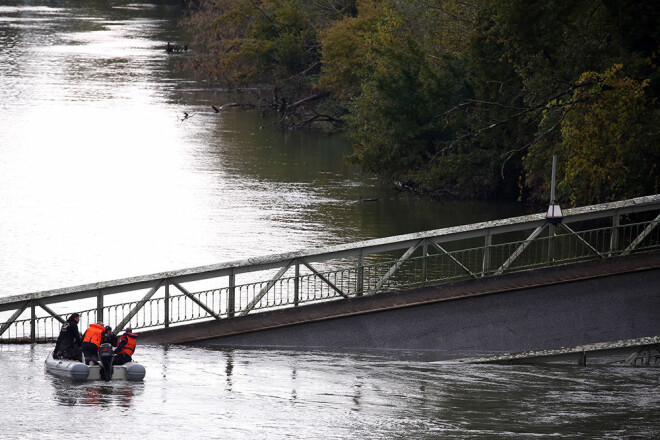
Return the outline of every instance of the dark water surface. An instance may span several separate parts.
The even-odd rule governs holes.
[[[186,42],[176,24],[180,2],[72,1],[6,1],[0,2],[0,297],[294,250],[520,215],[526,210],[511,204],[431,201],[399,195],[342,163],[351,148],[345,139],[316,132],[290,133],[269,127],[258,111],[232,110],[217,114],[210,108],[236,99],[204,89],[172,68],[179,55],[167,56],[165,44]],[[216,351],[203,348],[138,346],[137,359],[147,367],[144,383],[72,383],[44,372],[43,363],[50,346],[0,346],[0,438],[230,438],[235,439],[384,438],[660,438],[658,368],[478,366],[436,363],[396,353],[378,354],[261,350]]]

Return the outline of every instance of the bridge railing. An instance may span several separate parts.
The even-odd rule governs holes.
[[[130,326],[135,330],[180,325],[195,321],[227,319],[267,310],[301,306],[309,303],[342,299],[530,269],[579,261],[608,258],[660,247],[660,194],[623,201],[566,210],[562,222],[556,226],[546,221],[544,213],[385,238],[338,246],[262,257],[183,270],[50,291],[0,298],[0,342],[52,341],[57,335],[65,316],[75,311],[81,314],[81,330],[93,322],[101,321],[118,331]]]

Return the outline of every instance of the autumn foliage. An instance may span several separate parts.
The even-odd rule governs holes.
[[[183,24],[195,37],[193,56],[188,57],[189,68],[208,81],[231,87],[258,87],[263,103],[278,111],[286,128],[298,128],[323,123],[345,130],[354,140],[354,151],[349,160],[408,189],[439,196],[501,198],[535,201],[548,199],[551,155],[559,155],[559,198],[563,204],[581,205],[655,193],[660,189],[658,132],[660,125],[660,73],[658,66],[660,51],[660,3],[641,0],[303,0],[197,0]]]

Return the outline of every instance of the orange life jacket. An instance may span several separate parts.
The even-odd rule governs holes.
[[[120,338],[118,346],[122,344],[123,341],[125,341],[125,345],[116,353],[121,354],[125,353],[132,357],[136,346],[136,335],[129,333],[124,333]]]
[[[86,332],[84,337],[83,342],[90,342],[94,344],[98,347],[100,347],[102,335],[105,331],[105,327],[95,323],[90,325]]]

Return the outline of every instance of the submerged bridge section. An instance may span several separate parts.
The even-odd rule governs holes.
[[[0,342],[52,341],[67,313],[81,312],[82,327],[99,319],[118,331],[129,326],[142,334],[142,342],[201,343],[230,346],[385,348],[444,351],[449,357],[531,349],[541,349],[660,335],[659,313],[660,195],[567,210],[557,226],[547,221],[544,213],[360,242],[321,249],[288,253],[0,299]]]
[[[309,306],[257,314],[239,319],[221,320],[146,332],[141,337],[146,342],[194,343],[230,347],[323,348],[358,350],[408,350],[434,352],[437,359],[452,359],[533,350],[547,349],[660,335],[660,251],[652,251],[601,261],[591,261],[417,288],[328,303],[313,304]]]

